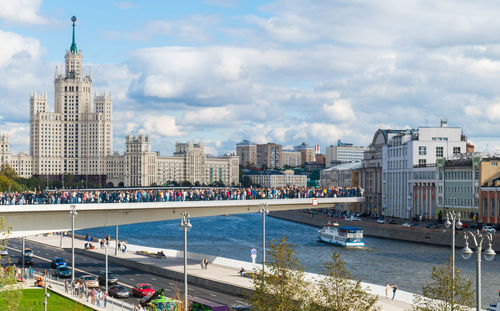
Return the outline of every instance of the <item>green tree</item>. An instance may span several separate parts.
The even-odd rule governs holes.
[[[248,187],[252,186],[252,181],[250,177],[245,175],[246,176],[243,176],[242,182],[242,186],[244,187]]]
[[[20,304],[21,299],[23,294],[22,287],[17,283],[16,271],[12,267],[8,267],[4,271],[3,267],[0,267],[0,288],[3,290],[0,290],[0,301],[3,301],[7,307],[8,310],[11,311],[19,310]],[[0,246],[0,250],[1,249],[5,248],[7,244],[7,238],[9,234],[10,230],[6,225],[4,217],[0,217],[0,239],[2,242]]]
[[[452,264],[450,259],[447,263],[442,265],[433,267],[431,278],[422,285],[422,296],[418,295],[414,295],[413,306],[413,310],[418,311],[462,311],[469,310],[474,303],[475,294],[471,288],[471,281],[460,276],[460,270],[456,268],[454,281],[452,277]]]
[[[370,293],[368,289],[363,288],[361,284],[361,280],[355,280],[351,273],[345,267],[345,263],[342,259],[340,253],[334,252],[331,260],[324,265],[327,270],[327,276],[319,282],[318,295],[312,300],[307,309],[309,310],[328,311],[370,311],[379,310],[377,303],[378,298]]]
[[[265,272],[261,270],[253,274],[252,277],[255,290],[248,299],[253,309],[260,311],[284,311],[303,310],[304,303],[306,296],[307,283],[303,279],[303,270],[299,263],[295,253],[291,245],[287,243],[284,237],[279,241],[273,240],[270,245],[269,254]]]

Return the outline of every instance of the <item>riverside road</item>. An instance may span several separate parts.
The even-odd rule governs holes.
[[[130,293],[130,298],[124,300],[130,304],[138,304],[138,298],[134,298],[131,291],[133,286],[139,283],[148,283],[153,285],[155,289],[164,288],[169,296],[176,297],[176,289],[183,290],[183,283],[152,274],[137,270],[109,263],[109,271],[117,275],[119,283],[128,289]],[[31,248],[34,253],[34,263],[33,268],[41,272],[45,269],[50,272],[54,272],[50,268],[50,261],[55,258],[60,257],[65,259],[69,267],[71,264],[71,253],[59,248],[33,242],[26,240],[26,247]],[[230,305],[246,305],[243,298],[239,297],[234,297],[223,293],[189,285],[189,292],[190,296],[196,296],[214,300]],[[100,271],[104,271],[105,262],[95,258],[79,254],[75,254],[76,271],[75,278],[81,275],[88,274],[97,276]],[[19,256],[22,243],[20,239],[9,239],[8,244],[9,252],[9,256],[2,256],[2,264],[7,263],[7,259],[16,264]],[[101,285],[101,289],[105,288]]]

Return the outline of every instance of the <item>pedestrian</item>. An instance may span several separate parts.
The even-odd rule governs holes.
[[[104,247],[104,242],[101,238],[99,241],[100,245],[100,248],[103,249]]]
[[[392,300],[394,300],[396,294],[397,288],[396,284],[395,284],[392,286],[393,290],[393,295]]]
[[[127,248],[125,242],[125,240],[122,244],[122,252],[125,253]]]
[[[86,236],[85,240],[86,238],[86,241],[90,242],[89,238],[89,234],[87,232]]]
[[[207,270],[208,264],[209,263],[208,258],[205,257],[204,260],[204,269]]]
[[[30,277],[32,277],[34,272],[33,269],[33,267],[30,267],[29,274]]]
[[[96,303],[97,307],[100,307],[101,293],[100,289],[98,289],[96,295]]]
[[[200,263],[201,268],[202,270],[205,269],[204,260],[204,258],[203,258]]]
[[[245,273],[245,270],[242,266],[239,272],[237,273],[241,274],[239,275],[243,277]]]
[[[69,287],[69,282],[66,278],[65,283],[65,293],[68,293]]]
[[[106,292],[104,292],[103,297],[103,301],[104,307],[105,309],[107,305],[108,293]]]
[[[117,247],[118,245],[118,250],[121,250],[121,243],[119,240]]]
[[[389,282],[387,282],[385,288],[385,295],[386,299],[388,299],[389,291],[391,287],[391,286]]]

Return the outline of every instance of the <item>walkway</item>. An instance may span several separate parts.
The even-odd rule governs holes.
[[[249,262],[234,260],[226,258],[193,253],[188,253],[188,265],[187,270],[190,277],[211,285],[218,282],[220,287],[226,285],[228,290],[238,287],[244,289],[252,289],[252,279],[239,276],[238,271],[242,266],[248,271],[252,271],[252,264]],[[183,261],[183,252],[174,250],[163,249],[127,244],[127,250],[125,253],[119,252],[117,257],[114,256],[114,243],[112,240],[108,254],[110,262],[120,260],[125,265],[132,265],[137,269],[141,269],[145,271],[158,271],[165,275],[173,275],[176,277],[182,276],[184,270]],[[394,301],[385,298],[385,286],[363,283],[365,286],[369,287],[371,291],[379,296],[379,304],[382,311],[396,311],[411,310],[412,293],[399,290]],[[37,242],[57,247],[60,246],[60,236],[35,236],[27,239]],[[136,251],[146,251],[150,253],[156,253],[162,251],[166,256],[166,258],[153,258],[137,254]],[[104,257],[104,249],[99,249],[99,243],[94,243],[98,248],[87,253],[90,255]],[[202,270],[200,263],[201,259],[207,257],[209,261],[208,270]],[[79,252],[84,248],[85,241],[81,240],[75,239],[75,249],[80,249]],[[71,248],[71,238],[64,237],[62,248]],[[319,276],[311,273],[306,273],[306,278],[312,279]]]

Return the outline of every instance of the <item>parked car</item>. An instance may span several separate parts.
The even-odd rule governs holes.
[[[56,277],[63,278],[67,278],[71,277],[72,273],[70,268],[66,266],[62,267],[60,267],[56,269],[54,274]]]
[[[26,256],[25,254],[24,258],[24,262],[25,266],[29,266],[33,265],[33,258],[30,256]],[[23,257],[24,256],[19,256],[18,260],[18,264],[21,265],[22,265]]]
[[[139,284],[135,285],[132,291],[134,296],[143,297],[153,294],[155,291],[152,285],[144,283]]]
[[[482,228],[482,232],[494,234],[496,233],[496,230],[491,226],[483,226]]]
[[[379,218],[378,220],[377,218],[377,223],[381,224],[385,224],[385,219],[381,218]]]
[[[389,224],[398,224],[398,223],[395,219],[391,219],[389,222]]]
[[[24,253],[27,257],[28,256],[32,257],[33,255],[33,251],[31,249],[27,248],[26,247]]]
[[[91,275],[82,275],[84,276],[80,276],[77,280],[77,282],[85,284],[87,288],[95,288],[99,287],[99,283],[96,277],[95,277]]]
[[[406,222],[402,224],[402,226],[407,227],[411,227],[411,224],[407,222]]]
[[[62,258],[54,258],[51,262],[51,268],[56,269],[60,267],[66,267],[67,265],[64,259]]]
[[[362,218],[353,216],[352,218],[351,216],[351,221],[361,221],[361,219]]]
[[[117,276],[114,274],[108,271],[108,284],[117,284],[118,280]],[[105,271],[101,271],[98,276],[99,283],[105,285],[106,279],[106,273]]]
[[[437,228],[437,227],[436,223],[427,223],[426,226],[426,228]]]
[[[463,222],[462,224],[462,228],[465,229],[469,228],[469,226],[470,228],[469,223]]]
[[[113,285],[109,287],[109,295],[116,298],[128,298],[129,296],[129,292],[124,286],[120,285]]]
[[[8,249],[4,247],[4,248],[0,250],[0,255],[4,256],[8,256]]]

